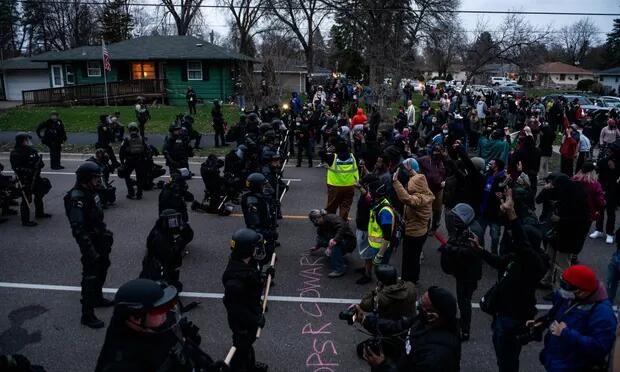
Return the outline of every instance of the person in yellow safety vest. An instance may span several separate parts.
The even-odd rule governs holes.
[[[348,215],[352,204],[355,191],[355,185],[359,180],[359,174],[357,160],[350,150],[346,143],[338,142],[336,145],[336,152],[328,162],[327,178],[328,198],[327,205],[325,209],[328,213],[335,214],[338,209],[339,214],[344,220],[348,220]]]
[[[369,184],[369,193],[372,198],[372,204],[368,226],[368,240],[370,248],[374,253],[373,265],[388,264],[392,251],[391,242],[395,228],[396,218],[394,210],[390,202],[386,196],[387,190],[386,184],[381,181],[377,181]]]

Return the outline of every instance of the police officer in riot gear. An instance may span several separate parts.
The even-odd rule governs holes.
[[[120,164],[117,159],[111,146],[110,143],[114,141],[115,137],[114,131],[110,117],[105,114],[100,116],[100,122],[97,126],[97,130],[98,138],[96,145],[97,148],[100,148],[105,150],[112,162],[112,167],[117,168]]]
[[[267,181],[264,175],[260,173],[254,173],[249,175],[246,181],[246,187],[250,190],[242,196],[241,205],[247,229],[252,229],[263,236],[267,253],[267,259],[268,261],[275,249],[276,243],[278,236],[276,229],[276,217],[273,212],[272,197],[265,193],[265,187]],[[267,261],[260,261],[263,263]]]
[[[312,158],[313,152],[311,139],[310,124],[307,119],[303,119],[299,117],[295,121],[293,129],[295,138],[297,142],[297,162],[296,167],[301,167],[303,158],[303,153],[305,152],[307,156],[308,160],[308,167],[312,167]]]
[[[166,159],[166,164],[169,168],[169,171],[171,175],[180,169],[185,168],[189,169],[188,158],[194,155],[189,142],[185,141],[181,136],[182,126],[180,123],[176,122],[170,125],[169,130],[169,134],[165,139],[163,149],[163,154]]]
[[[51,185],[48,179],[40,177],[41,170],[44,166],[42,158],[32,146],[31,137],[28,133],[20,132],[15,137],[15,146],[10,155],[10,160],[11,166],[18,178],[21,185],[22,195],[22,201],[20,207],[21,220],[23,226],[35,226],[38,224],[31,220],[30,211],[30,205],[34,202],[35,218],[49,218],[52,216],[44,212],[43,197],[51,189]]]
[[[266,186],[266,194],[271,197],[272,211],[276,215],[277,219],[281,219],[282,217],[280,201],[280,197],[282,194],[288,187],[282,180],[281,167],[280,161],[281,157],[277,152],[267,152],[263,154],[264,164],[261,169],[261,173],[264,175],[267,182]]]
[[[252,112],[247,115],[246,135],[249,134],[257,136],[259,132],[260,119],[258,115],[254,112]]]
[[[147,106],[144,102],[144,98],[140,96],[137,98],[137,102],[135,106],[136,120],[138,121],[140,134],[143,138],[145,135],[145,126],[147,122],[151,117],[150,113]]]
[[[115,296],[115,308],[94,372],[123,372],[127,371],[144,372],[215,372],[228,371],[228,367],[223,361],[214,362],[212,358],[198,347],[201,341],[198,327],[185,318],[180,318],[177,304],[178,292],[174,286],[162,284],[148,279],[135,279],[121,286]]]
[[[119,155],[122,165],[122,171],[119,172],[119,177],[124,177],[127,189],[127,198],[132,199],[137,198],[138,200],[142,199],[144,186],[147,181],[146,179],[147,165],[145,160],[148,149],[143,138],[139,133],[139,126],[135,123],[128,124],[129,136],[124,139],[119,150]],[[136,183],[131,178],[131,173],[135,170],[136,174]],[[136,185],[138,192],[134,191],[134,184]]]
[[[65,168],[60,164],[62,143],[67,142],[67,137],[64,125],[57,112],[53,111],[50,115],[49,119],[39,124],[36,131],[38,137],[44,145],[48,146],[50,153],[50,163],[51,169],[57,170]]]
[[[102,296],[102,288],[105,282],[108,268],[110,264],[109,256],[113,242],[113,233],[106,228],[103,211],[97,190],[101,185],[101,168],[93,162],[85,162],[76,169],[77,180],[75,185],[64,197],[65,210],[75,239],[80,249],[83,268],[82,272],[81,291],[82,314],[81,323],[92,328],[100,328],[104,327],[104,322],[98,319],[94,312],[94,308],[111,306],[114,304]]]
[[[100,187],[97,191],[101,199],[102,207],[105,209],[110,205],[114,204],[116,200],[116,188],[112,185],[112,181],[109,179],[112,167],[110,160],[107,153],[104,149],[97,149],[94,156],[93,156],[86,160],[97,164],[101,168],[102,176],[102,182]]]
[[[170,209],[180,213],[182,223],[180,227],[180,233],[183,237],[184,246],[193,240],[194,233],[188,221],[188,213],[186,203],[195,201],[192,193],[188,191],[188,186],[185,180],[190,177],[187,169],[184,168],[173,174],[169,182],[165,184],[159,196],[159,213],[160,215],[166,210]]]
[[[256,362],[253,345],[256,339],[257,328],[263,328],[265,324],[265,318],[262,311],[261,302],[261,296],[267,275],[275,275],[275,270],[269,265],[264,265],[262,271],[257,263],[264,260],[266,256],[261,235],[250,229],[240,229],[233,234],[231,242],[231,255],[222,279],[225,290],[223,301],[227,311],[229,325],[233,333],[233,344],[237,349],[230,366],[232,371],[239,372],[254,372],[267,371],[268,365]]]

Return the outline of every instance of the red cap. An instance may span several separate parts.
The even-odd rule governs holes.
[[[573,265],[564,271],[562,275],[562,279],[568,283],[581,290],[589,292],[593,292],[598,289],[599,283],[595,273],[588,267],[584,265]]]

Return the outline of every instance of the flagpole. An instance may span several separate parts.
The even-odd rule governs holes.
[[[109,106],[108,97],[107,81],[107,77],[105,65],[105,61],[103,64],[102,62],[104,80],[105,94],[105,102],[106,106]],[[103,38],[102,39],[102,60],[103,58],[103,53],[105,46]]]

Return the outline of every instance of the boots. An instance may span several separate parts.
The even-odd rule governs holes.
[[[81,319],[81,324],[82,324],[90,328],[97,329],[103,328],[106,324],[101,320],[96,317],[93,310],[89,310],[91,311],[83,312]]]

